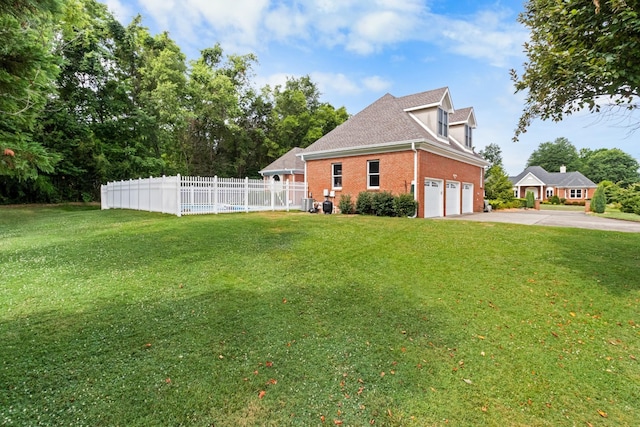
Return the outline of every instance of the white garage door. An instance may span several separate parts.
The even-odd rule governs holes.
[[[463,183],[462,186],[462,214],[469,213],[473,213],[473,184]]]
[[[443,184],[442,181],[430,179],[425,179],[424,184],[424,196],[425,203],[424,214],[424,218],[439,217],[443,216],[443,193],[442,188]]]
[[[460,183],[456,182],[448,181],[446,184],[446,215],[460,215]]]

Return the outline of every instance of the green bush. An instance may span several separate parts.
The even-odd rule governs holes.
[[[640,215],[640,183],[630,185],[628,188],[621,188],[619,194],[619,198],[618,202],[620,206],[620,211],[626,213],[635,213]]]
[[[605,187],[599,185],[594,193],[592,201],[591,200],[590,210],[596,213],[604,213],[606,208],[606,198]]]
[[[559,205],[561,204],[561,200],[560,199],[557,195],[553,195],[553,196],[549,198],[549,202],[553,205]]]
[[[338,206],[342,214],[350,214],[354,212],[354,204],[353,202],[350,194],[341,194]]]
[[[418,206],[418,202],[415,200],[413,195],[408,193],[396,196],[393,201],[395,215],[399,217],[405,217],[412,216],[416,213]]]
[[[529,191],[527,191],[526,194],[526,207],[529,208],[533,208],[535,205],[535,197],[533,192]]]
[[[379,216],[394,216],[395,213],[394,208],[394,197],[391,193],[387,191],[382,191],[384,192],[374,193],[372,202],[372,206],[374,215]]]
[[[374,213],[373,208],[373,197],[374,193],[366,192],[360,192],[357,199],[356,204],[356,213],[368,215],[372,215]]]

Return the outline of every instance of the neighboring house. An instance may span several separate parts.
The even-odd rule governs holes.
[[[297,155],[303,152],[303,149],[295,147],[281,157],[276,160],[259,172],[263,177],[283,182],[288,180],[291,182],[304,182],[304,170],[305,166],[303,160]]]
[[[516,176],[509,178],[513,185],[515,198],[525,198],[527,191],[533,192],[536,200],[547,200],[554,196],[565,199],[569,202],[577,202],[592,198],[597,187],[598,186],[579,172],[567,172],[566,167],[562,166],[559,172],[548,172],[540,166],[531,166],[526,168],[523,172]]]
[[[305,164],[305,179],[308,185],[309,197],[322,201],[325,192],[335,194],[334,204],[338,203],[342,194],[349,194],[355,200],[360,192],[366,191],[375,192],[388,191],[394,194],[412,193],[419,204],[418,217],[436,217],[483,211],[483,197],[484,167],[489,164],[472,149],[472,130],[477,126],[473,108],[454,110],[448,87],[435,90],[397,98],[388,93],[321,138],[298,154]]]

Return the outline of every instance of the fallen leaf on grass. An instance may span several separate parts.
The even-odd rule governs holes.
[[[341,420],[334,419],[334,424],[337,425],[342,425],[343,423],[343,421]]]
[[[266,392],[263,390],[261,391],[260,391],[258,395],[259,399],[261,399],[265,396]]]
[[[473,384],[472,380],[468,379],[463,379],[464,382],[468,384]]]
[[[325,421],[325,417],[326,416],[322,415],[320,417],[322,423],[326,422]]]
[[[266,361],[265,364],[266,367],[271,367],[273,366],[273,362],[269,361]]]
[[[277,384],[277,380],[275,379],[269,379],[269,382],[268,380],[267,385],[270,384],[274,385]]]
[[[608,417],[608,414],[605,412],[601,410],[598,410],[598,413],[601,417],[606,418]]]
[[[170,378],[166,378],[165,381],[165,383],[169,384],[171,383],[171,379]]]
[[[557,332],[551,331],[551,333],[555,338],[556,336],[556,338],[560,336],[556,333]]]
[[[484,406],[481,408],[482,412],[487,412],[487,408],[488,407]]]
[[[576,314],[577,313],[573,312],[568,313],[573,317],[577,316],[576,315]]]
[[[635,356],[633,355],[628,356],[631,358],[629,359],[636,360],[637,360]]]

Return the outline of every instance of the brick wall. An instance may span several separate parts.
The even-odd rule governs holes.
[[[409,150],[399,152],[307,161],[307,180],[312,197],[317,200],[323,200],[323,190],[335,191],[334,203],[338,203],[342,194],[350,194],[354,202],[361,191],[389,191],[396,195],[410,192],[413,178],[414,152]],[[474,184],[474,211],[480,212],[483,208],[484,189],[480,186],[481,168],[434,154],[419,150],[417,194],[419,205],[419,217],[424,216],[424,177]],[[367,189],[367,164],[368,160],[380,160],[380,189]],[[342,189],[332,189],[332,167],[333,163],[342,163]]]

